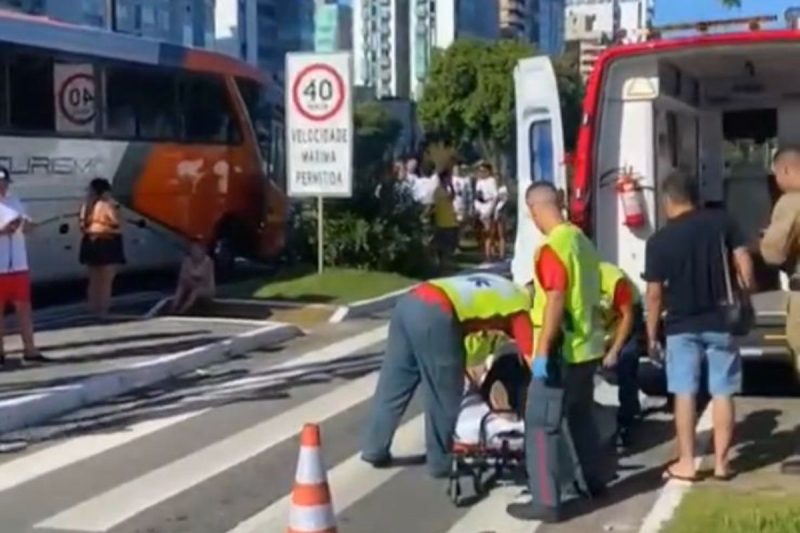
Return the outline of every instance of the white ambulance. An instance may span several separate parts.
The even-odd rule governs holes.
[[[522,59],[515,70],[517,110],[518,224],[512,270],[515,281],[525,284],[532,279],[533,254],[541,239],[525,207],[524,193],[531,181],[549,181],[568,194],[569,217],[593,239],[604,259],[619,264],[642,289],[646,239],[666,221],[659,207],[657,184],[672,171],[681,169],[699,176],[703,204],[725,208],[737,218],[748,240],[756,240],[768,223],[774,199],[769,183],[771,151],[779,143],[800,144],[800,30],[758,30],[759,21],[748,20],[749,32],[703,34],[610,47],[598,59],[587,86],[571,182],[568,192],[561,116],[555,73],[548,57]],[[790,358],[781,327],[785,320],[786,278],[760,264],[757,273],[768,290],[755,296],[760,326],[743,344],[744,356]],[[704,22],[698,29],[707,31],[711,25]]]

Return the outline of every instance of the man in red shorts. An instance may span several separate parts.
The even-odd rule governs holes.
[[[11,180],[9,170],[0,167],[0,307],[4,314],[9,305],[13,305],[17,315],[19,329],[23,344],[23,361],[44,361],[43,357],[36,348],[34,340],[33,321],[30,294],[30,280],[25,237],[25,232],[33,226],[22,202],[9,191]],[[0,320],[0,365],[5,365],[5,352],[1,342],[4,336],[4,320]]]

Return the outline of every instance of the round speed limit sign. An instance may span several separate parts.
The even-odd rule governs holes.
[[[319,63],[310,65],[298,73],[292,88],[292,101],[299,113],[308,120],[318,122],[327,120],[333,117],[341,110],[345,100],[345,84],[338,72],[328,65]]]
[[[62,116],[71,122],[77,125],[84,125],[90,123],[95,118],[95,85],[94,78],[87,74],[78,73],[65,80],[59,89],[58,102]]]

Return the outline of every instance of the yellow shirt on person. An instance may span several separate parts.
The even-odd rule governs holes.
[[[434,215],[434,223],[436,227],[441,229],[454,228],[458,227],[458,222],[452,198],[444,187],[438,186],[434,193],[434,203],[433,207]]]

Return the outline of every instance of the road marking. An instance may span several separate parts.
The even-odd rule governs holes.
[[[7,490],[77,462],[82,461],[166,428],[203,414],[209,410],[205,409],[164,418],[142,422],[113,433],[80,436],[62,444],[47,448],[0,465],[0,491]]]
[[[403,470],[398,468],[375,469],[360,459],[360,453],[356,453],[330,471],[328,477],[334,511],[340,513],[388,481]],[[289,514],[291,493],[240,524],[228,533],[261,533],[269,531],[282,531],[285,527]],[[424,452],[424,415],[419,415],[399,428],[393,441],[393,456],[400,457]]]
[[[33,527],[86,532],[104,532],[157,504],[185,491],[249,459],[296,435],[305,421],[322,422],[358,404],[371,396],[377,383],[377,372],[367,376],[340,386],[331,392],[304,403],[277,416],[249,428],[104,493],[79,504],[39,523]]]
[[[506,512],[506,506],[518,500],[523,487],[517,486],[507,486],[493,489],[490,494],[478,503],[471,507],[465,515],[449,529],[447,533],[468,533],[491,532],[514,533],[532,533],[536,531],[542,522],[531,522],[519,520],[512,517]]]
[[[667,522],[671,519],[686,493],[691,487],[691,483],[678,480],[670,479],[661,490],[653,506],[645,518],[638,533],[659,533]],[[705,455],[709,449],[713,429],[712,414],[712,404],[709,403],[699,420],[696,429],[698,435],[702,434],[702,438],[697,440],[696,449],[695,468],[699,470]]]
[[[200,317],[173,315],[165,315],[152,318],[152,320],[163,322],[179,322],[208,324],[209,323],[215,323],[239,325],[250,326],[263,326],[266,324],[278,324],[280,323],[268,320],[245,319],[218,317]]]
[[[260,370],[254,374],[222,383],[207,385],[201,383],[195,386],[182,389],[166,396],[165,399],[173,398],[182,403],[242,393],[252,390],[285,383],[291,379],[300,377],[364,369],[365,361],[356,360],[350,361],[338,361],[338,360],[383,341],[388,333],[388,326],[383,325],[350,338],[336,342],[321,349],[312,350],[299,357],[295,357]]]

